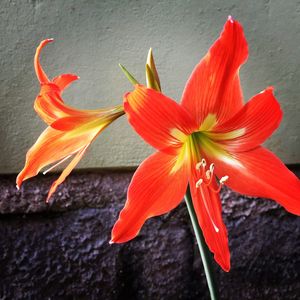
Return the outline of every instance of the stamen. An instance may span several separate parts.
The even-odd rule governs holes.
[[[216,232],[219,232],[219,229],[214,222],[209,210],[208,207],[207,201],[205,197],[203,188],[200,188],[201,185],[204,184],[212,191],[216,193],[219,193],[222,187],[227,180],[228,180],[229,176],[223,176],[219,181],[219,185],[217,189],[214,188],[212,183],[215,178],[214,173],[214,167],[215,169],[214,163],[210,164],[209,169],[206,169],[206,163],[205,159],[202,159],[202,161],[196,164],[197,175],[201,178],[196,182],[196,188],[199,188],[204,204],[205,208],[214,228]]]
[[[219,181],[222,186],[229,178],[229,176],[227,175],[225,176],[224,176],[219,180],[221,181]]]
[[[199,169],[203,166],[205,169],[206,163],[205,159],[202,159],[202,161],[196,164],[196,170],[201,170]]]
[[[206,174],[205,172],[206,176],[206,178],[209,179],[211,178],[211,171],[210,170],[206,170]]]
[[[204,203],[205,208],[210,219],[214,228],[217,233],[219,232],[219,229],[214,222],[212,217],[208,208],[207,202],[202,189],[200,188],[201,195]]]
[[[217,190],[213,188],[211,188],[214,192],[219,193],[221,189],[224,184],[229,178],[229,176],[225,175],[227,176],[223,176],[219,181],[219,186]]]
[[[200,188],[198,187],[203,183],[203,179],[199,179],[196,183],[196,188]]]
[[[50,168],[43,172],[43,175],[47,174],[47,173],[62,163],[72,156],[72,155],[73,154],[69,155],[64,158],[60,161],[54,165],[50,167]]]

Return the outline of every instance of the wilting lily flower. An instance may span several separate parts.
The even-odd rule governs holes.
[[[49,126],[40,136],[36,142],[27,153],[25,166],[19,174],[17,178],[17,186],[19,189],[23,181],[38,174],[41,169],[49,165],[53,165],[45,173],[52,169],[66,160],[72,157],[72,160],[59,177],[52,185],[48,194],[47,201],[55,191],[58,185],[62,183],[78,163],[94,139],[114,120],[124,114],[124,110],[122,105],[115,106],[110,108],[93,110],[79,110],[65,104],[61,97],[61,93],[70,83],[79,78],[75,75],[71,74],[64,74],[49,80],[39,61],[40,50],[53,39],[48,39],[41,42],[35,54],[34,63],[36,74],[41,86],[40,92],[34,103],[34,107],[36,111],[40,116]]]
[[[273,199],[292,213],[300,215],[300,182],[272,152],[260,146],[278,126],[282,117],[282,112],[278,103],[273,94],[273,88],[268,88],[255,96],[244,105],[238,71],[248,57],[248,49],[241,24],[229,17],[220,36],[194,70],[186,85],[180,105],[160,92],[136,84],[134,91],[124,96],[124,108],[130,123],[139,135],[148,143],[159,150],[143,161],[133,176],[128,190],[127,201],[113,229],[111,242],[119,243],[128,241],[136,236],[144,223],[148,218],[166,213],[177,206],[182,201],[189,182],[195,211],[207,244],[219,265],[227,272],[230,268],[230,255],[226,228],[222,220],[219,190],[224,183],[237,192],[248,195]]]

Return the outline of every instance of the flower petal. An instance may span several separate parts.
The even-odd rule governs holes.
[[[127,93],[124,97],[124,109],[128,117],[130,123],[139,135],[148,143],[159,150],[168,153],[174,153],[174,148],[180,147],[186,136],[196,130],[196,125],[187,112],[177,103],[159,92],[137,84],[135,89],[132,93]]]
[[[71,120],[74,119],[81,119],[82,121],[89,120],[95,118],[102,118],[106,116],[110,119],[111,117],[117,115],[117,118],[124,113],[123,105],[118,105],[103,109],[87,110],[77,109],[64,103],[63,99],[61,98],[59,89],[56,85],[52,83],[43,84],[39,95],[35,100],[34,104],[34,108],[37,113],[46,123],[54,128],[58,126],[52,126],[54,122],[58,122],[61,126],[65,123],[62,119],[67,118]]]
[[[240,152],[252,149],[263,143],[278,127],[282,118],[282,112],[279,104],[273,94],[273,88],[268,88],[251,99],[238,113],[225,123],[214,128],[212,132],[208,132],[206,136],[219,143],[224,144],[226,149],[230,151]]]
[[[285,209],[294,214],[300,215],[300,180],[271,152],[263,147],[259,147],[247,152],[235,153],[231,154],[238,163],[236,164],[214,159],[216,174],[220,177],[227,175],[230,177],[226,183],[232,189],[242,194],[258,197],[263,197],[272,199],[282,205]]]
[[[42,88],[41,92],[36,98],[34,104],[34,108],[36,112],[45,123],[49,125],[53,123],[56,120],[70,115],[66,113],[65,112],[65,106],[63,101],[58,92],[57,92],[54,87],[52,91],[50,88],[53,86],[55,87],[55,85],[50,85],[49,89],[49,90],[45,91],[43,87]]]
[[[85,153],[87,149],[90,144],[87,144],[83,149],[78,152],[69,164],[63,171],[57,180],[54,182],[53,183],[48,193],[48,195],[46,201],[47,203],[54,192],[55,192],[57,188],[66,178],[76,166],[79,162]]]
[[[222,211],[221,202],[219,194],[214,191],[203,183],[196,189],[196,183],[198,179],[195,171],[193,171],[189,180],[193,203],[197,216],[199,224],[202,230],[206,243],[209,247],[210,251],[214,253],[214,258],[224,271],[228,272],[230,269],[230,253],[228,245],[228,239],[226,226],[224,224],[222,218]],[[217,186],[214,179],[212,183],[214,189],[217,190]]]
[[[68,87],[72,82],[79,79],[79,77],[77,75],[73,74],[61,74],[53,79],[52,82],[56,85],[57,85],[60,90],[61,91],[62,91]]]
[[[91,142],[95,136],[99,133],[99,128],[94,128],[93,130],[81,132],[81,134],[73,134],[73,131],[68,132],[60,131],[54,129],[49,126],[40,136],[34,145],[28,150],[26,157],[26,161],[25,165],[23,169],[19,174],[17,178],[17,186],[20,187],[23,181],[36,175],[43,167],[61,160],[70,155],[74,154]]]
[[[118,220],[115,224],[112,231],[112,238],[111,242],[121,243],[133,239],[139,232],[142,226],[147,219],[151,217],[160,215],[168,212],[179,204],[183,198],[187,187],[187,173],[184,166],[176,171],[172,171],[176,161],[176,156],[168,155],[160,152],[156,152],[145,160],[139,167],[135,173],[128,189],[127,201],[119,216]]]
[[[242,106],[242,95],[238,71],[241,65],[246,61],[248,54],[248,50],[247,43],[245,39],[242,27],[238,22],[229,17],[225,25],[222,33],[218,40],[213,45],[205,56],[196,67],[190,77],[186,85],[182,98],[182,104],[195,118],[199,127],[209,114],[215,114],[218,121],[223,122],[235,114]]]
[[[40,55],[40,53],[44,46],[46,46],[48,43],[53,41],[53,39],[46,39],[42,41],[37,48],[36,51],[34,59],[34,65],[37,77],[40,83],[45,83],[49,82],[49,80],[40,63],[39,57]]]
[[[60,118],[50,124],[52,128],[63,131],[68,131],[73,130],[80,127],[82,130],[82,126],[86,130],[95,126],[99,126],[107,124],[107,125],[125,113],[122,105],[118,105],[109,108],[103,109],[93,110],[87,111],[89,110],[79,110],[75,112],[77,113],[67,117]]]

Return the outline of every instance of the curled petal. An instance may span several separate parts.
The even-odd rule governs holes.
[[[218,176],[228,175],[230,179],[225,183],[232,189],[242,194],[258,197],[263,197],[273,199],[281,205],[287,210],[293,214],[300,215],[300,181],[272,152],[262,147],[258,147],[250,151],[231,154],[238,163],[231,163],[213,158],[215,163],[215,171]]]
[[[48,83],[49,81],[49,80],[40,63],[39,57],[40,55],[41,50],[49,43],[53,41],[53,39],[44,39],[37,48],[36,51],[34,59],[34,65],[36,74],[38,79],[40,83]]]
[[[241,65],[246,61],[248,54],[248,48],[242,27],[238,22],[229,17],[220,36],[194,70],[186,85],[182,98],[182,105],[196,118],[199,127],[209,114],[214,114],[219,122],[223,122],[235,114],[243,106],[242,95],[238,71]]]
[[[79,79],[79,77],[77,75],[73,74],[63,74],[54,78],[52,81],[60,90],[61,91],[62,91],[68,87],[72,82]]]
[[[279,104],[273,94],[273,88],[269,88],[255,96],[234,116],[226,122],[214,128],[212,132],[208,132],[207,135],[216,142],[224,144],[227,150],[238,152],[250,150],[262,144],[278,127],[282,118],[282,112]]]
[[[147,219],[151,217],[160,215],[168,212],[179,204],[183,198],[187,187],[187,173],[185,167],[172,171],[176,162],[176,156],[168,155],[160,152],[156,152],[145,160],[139,167],[135,173],[128,189],[127,200],[125,206],[120,213],[118,221],[115,224],[112,231],[112,238],[111,242],[121,243],[133,239],[139,232],[142,226]]]
[[[36,112],[46,124],[50,125],[52,123],[56,120],[64,117],[69,116],[69,114],[65,112],[65,106],[61,97],[60,96],[59,92],[56,90],[56,86],[51,84],[47,84],[48,88],[46,92],[44,86],[42,87],[42,91],[37,97],[35,100],[34,104],[34,108]],[[53,88],[53,90],[50,89]]]
[[[191,133],[197,128],[196,124],[185,110],[173,100],[154,90],[137,84],[135,89],[132,93],[127,93],[124,97],[124,109],[128,117],[130,123],[139,135],[147,142],[158,150],[162,151],[174,153],[174,148],[179,148],[184,141],[186,136]]]

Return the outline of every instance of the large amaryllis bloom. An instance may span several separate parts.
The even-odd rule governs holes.
[[[50,170],[71,157],[72,160],[59,177],[52,185],[48,194],[47,201],[55,191],[58,185],[63,182],[80,160],[93,140],[113,121],[125,113],[122,105],[115,106],[110,108],[93,110],[79,110],[65,104],[61,97],[61,93],[70,83],[79,78],[75,75],[71,74],[64,74],[49,80],[39,61],[40,50],[53,39],[48,39],[41,42],[35,53],[34,63],[36,74],[41,86],[41,90],[34,103],[34,108],[41,118],[49,125],[30,149],[26,156],[26,162],[24,167],[17,177],[17,186],[19,189],[23,181],[38,174],[41,169],[51,164]]]
[[[230,255],[226,228],[222,220],[219,190],[224,183],[237,192],[248,195],[273,199],[292,213],[300,215],[300,184],[298,179],[273,153],[261,146],[278,126],[282,117],[282,112],[278,103],[273,94],[273,88],[268,88],[252,98],[244,105],[238,70],[248,57],[248,49],[241,24],[229,17],[220,36],[194,70],[186,85],[180,105],[160,92],[136,84],[134,91],[124,96],[124,108],[130,123],[136,131],[144,140],[157,149],[155,153],[142,162],[133,177],[128,190],[127,201],[113,229],[111,242],[119,243],[128,241],[136,236],[144,223],[148,218],[166,213],[177,206],[183,198],[189,183],[196,214],[207,244],[219,265],[227,272],[230,268]]]

